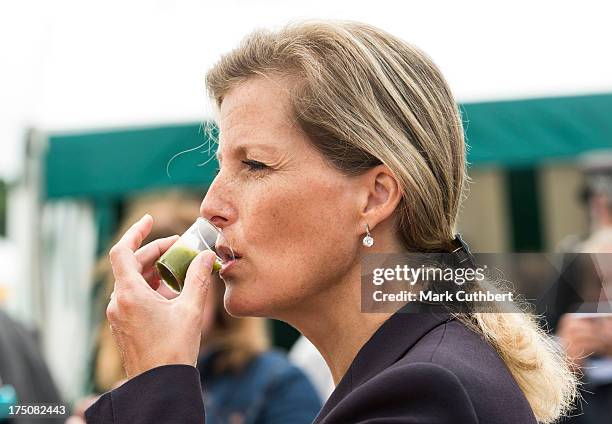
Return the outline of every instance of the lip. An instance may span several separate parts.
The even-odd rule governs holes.
[[[236,259],[238,259],[242,256],[237,253],[229,246],[224,244],[216,244],[215,249],[218,256],[219,256],[223,263],[228,263]]]
[[[219,275],[222,276],[226,273],[238,262],[240,258],[236,257],[237,258],[228,261],[224,261],[222,264],[221,270],[219,271]]]

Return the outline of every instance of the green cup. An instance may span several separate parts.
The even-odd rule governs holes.
[[[175,243],[172,247],[163,254],[155,264],[163,282],[174,292],[180,293],[183,287],[188,267],[193,260],[201,251],[210,250],[216,254],[217,258],[213,266],[213,270],[220,271],[223,262],[233,260],[235,257],[221,230],[207,220],[200,217],[192,225]]]

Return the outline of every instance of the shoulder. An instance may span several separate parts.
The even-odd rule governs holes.
[[[262,366],[274,366],[283,368],[283,369],[291,367],[291,364],[287,357],[285,353],[275,349],[271,349],[263,352],[256,356],[255,361]]]
[[[297,367],[289,361],[285,353],[277,350],[269,350],[254,355],[243,367],[236,371],[212,375],[203,374],[202,371],[207,369],[206,361],[201,361],[198,365],[204,378],[203,383],[206,389],[212,390],[221,386],[232,386],[238,384],[247,392],[252,393],[261,393],[276,389],[278,386],[285,387],[297,381],[303,381],[307,384],[311,384],[310,383],[304,373]]]
[[[520,417],[522,423],[535,422],[531,408],[518,385],[495,349],[480,336],[455,319],[437,327],[427,334],[398,361],[377,377],[389,379],[391,374],[398,374],[392,378],[398,379],[397,385],[429,385],[436,392],[429,395],[440,398],[442,392],[447,401],[463,399],[475,412],[481,422],[515,422]],[[454,387],[451,392],[445,386]]]
[[[248,367],[250,371],[259,374],[265,375],[271,378],[277,378],[286,375],[300,372],[300,370],[288,360],[287,356],[282,352],[275,350],[270,350],[261,353],[255,357],[252,360]]]
[[[420,422],[433,422],[441,424],[461,423],[466,424],[476,424],[481,422],[464,387],[453,373],[438,365],[426,362],[396,364],[384,370],[361,385],[354,387],[350,393],[322,415],[317,423],[325,424],[350,422],[355,423]]]
[[[420,339],[398,362],[399,364],[413,362],[433,363],[447,369],[462,380],[464,376],[474,374],[488,374],[488,379],[497,378],[503,379],[511,376],[503,361],[495,349],[478,334],[468,328],[458,320],[454,319],[435,328]]]
[[[434,410],[438,408],[447,409],[449,403],[457,403],[457,413],[460,408],[467,415],[475,415],[474,407],[467,390],[458,377],[450,370],[438,364],[430,362],[403,362],[388,368],[362,386],[355,389],[355,392],[361,391],[366,392],[377,392],[378,396],[402,398],[419,399],[420,405],[426,405]]]
[[[484,423],[509,424],[519,422],[526,424],[536,423],[532,410],[518,386],[496,351],[478,335],[456,320],[452,320],[436,327],[424,335],[395,362],[365,381],[352,386],[346,395],[332,395],[331,401],[320,418],[319,423],[362,422],[413,422],[460,423]]]
[[[255,397],[260,397],[262,408],[258,422],[282,423],[286,422],[299,423],[311,423],[322,405],[314,387],[303,372],[289,361],[284,353],[277,351],[268,351],[261,354],[253,361],[252,366],[261,389],[256,391]]]
[[[314,388],[306,376],[301,369],[290,362],[285,353],[275,350],[271,350],[262,353],[255,357],[249,365],[247,372],[251,374],[255,380],[258,380],[260,385],[264,386],[269,390],[284,390],[294,388],[298,388],[306,393],[315,393]]]

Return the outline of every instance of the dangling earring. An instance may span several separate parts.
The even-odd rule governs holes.
[[[364,237],[362,242],[364,246],[369,247],[370,247],[374,244],[374,240],[370,233],[369,227],[367,223],[366,224],[366,236]]]

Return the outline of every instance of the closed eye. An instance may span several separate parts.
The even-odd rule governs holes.
[[[251,160],[246,160],[241,162],[248,166],[250,171],[259,171],[268,168],[268,166],[260,162]]]

